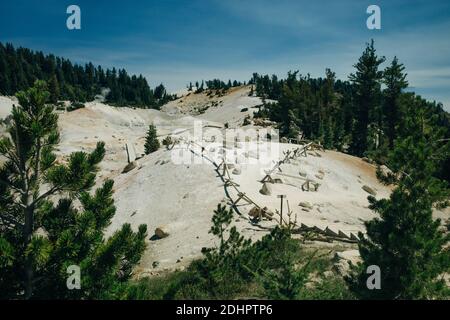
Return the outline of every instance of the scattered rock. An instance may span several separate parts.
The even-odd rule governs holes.
[[[349,250],[338,252],[337,251],[334,257],[334,259],[335,261],[344,260],[352,261],[355,265],[358,261],[359,263],[360,257],[359,250],[355,249],[351,250]]]
[[[152,263],[152,267],[155,268],[157,268],[159,265],[160,264],[159,261],[155,261]]]
[[[259,192],[264,195],[271,195],[272,193],[271,186],[270,186],[266,183],[265,182]]]
[[[301,177],[305,177],[306,179],[307,173],[305,172],[300,171],[299,174]]]
[[[166,226],[160,226],[155,229],[155,235],[160,239],[161,239],[165,238],[169,236],[169,234],[168,230]]]
[[[271,219],[273,215],[268,209],[267,207],[260,209],[259,208],[255,206],[250,210],[248,214],[253,218],[264,218]]]
[[[377,192],[372,188],[366,185],[362,186],[362,189],[368,193],[374,196],[378,195],[377,194]]]
[[[392,175],[394,173],[385,165],[381,165],[379,168],[379,169],[382,173],[382,174],[386,176],[388,175]]]
[[[257,119],[254,119],[254,125],[257,126],[265,127],[273,125],[274,123],[268,120],[259,118],[255,118]]]
[[[126,165],[122,171],[122,174],[128,173],[129,172],[135,168],[136,168],[137,164],[135,161],[133,161]]]
[[[304,202],[300,202],[299,205],[300,206],[307,209],[312,209],[313,207],[309,202],[305,201]]]
[[[336,253],[333,259],[334,261],[333,270],[337,273],[342,276],[347,276],[350,268],[350,264],[356,265],[361,259],[358,250],[346,250],[348,251],[338,252]]]
[[[259,208],[255,206],[256,207],[254,207],[250,210],[248,214],[252,217],[255,218],[260,216],[260,212]]]
[[[366,157],[364,157],[361,159],[365,162],[370,163],[368,164],[372,164],[375,162],[373,160]]]
[[[324,177],[322,174],[317,174],[314,176],[318,179],[322,180]]]
[[[236,175],[240,175],[241,173],[241,169],[237,167],[233,169],[232,174]]]

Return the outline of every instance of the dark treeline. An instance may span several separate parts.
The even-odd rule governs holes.
[[[280,135],[288,137],[298,137],[299,134],[308,139],[317,140],[324,144],[327,148],[345,151],[358,156],[369,156],[382,163],[388,152],[394,148],[396,139],[408,136],[411,132],[404,132],[406,122],[410,121],[410,115],[419,113],[430,130],[442,131],[442,140],[450,136],[450,118],[448,113],[443,110],[442,104],[427,101],[414,93],[403,92],[408,85],[404,66],[395,57],[384,70],[379,67],[385,61],[385,57],[378,57],[372,40],[355,65],[355,72],[350,75],[348,81],[337,80],[332,70],[326,69],[324,78],[312,78],[308,75],[304,76],[297,72],[289,72],[286,79],[279,80],[276,76],[260,75],[255,73],[249,83],[253,84],[250,95],[255,94],[263,98],[264,106],[255,116],[267,117],[279,123]],[[264,99],[272,99],[277,102],[268,102]]]
[[[84,65],[74,64],[70,60],[55,56],[51,54],[46,55],[42,52],[20,47],[16,48],[8,43],[4,45],[0,42],[0,94],[7,95],[13,95],[17,92],[31,87],[36,80],[45,80],[48,84],[51,101],[68,100],[75,102],[84,102],[93,100],[95,96],[102,93],[106,95],[106,102],[120,106],[129,106],[156,108],[174,98],[167,93],[165,88],[162,84],[152,90],[143,76],[130,75],[123,69],[104,69],[100,66],[95,67],[91,62]]]
[[[312,79],[309,75],[305,76],[300,75],[298,71],[294,72],[289,72],[287,78],[279,80],[274,74],[272,77],[255,74],[250,82],[254,83],[256,94],[264,99],[264,108],[256,115],[268,117],[280,124],[280,132],[283,136],[297,137],[301,132],[305,138],[321,141],[327,148],[343,149],[350,136],[352,129],[352,116],[354,115],[352,102],[353,88],[350,82],[336,81],[334,73],[327,69],[325,78]],[[266,102],[265,99],[277,100],[279,102]],[[252,89],[249,95],[254,95]]]
[[[254,85],[251,89],[250,96],[254,95],[256,90],[256,95],[261,97],[265,99],[269,99],[276,100],[280,97],[283,86],[285,81],[284,79],[280,79],[280,81],[276,75],[268,76],[270,75],[260,75],[257,73],[253,73],[252,77],[249,82],[249,84]]]
[[[196,90],[195,91],[196,93],[200,93],[204,91],[205,89],[218,90],[227,90],[231,88],[241,86],[247,84],[236,80],[231,81],[231,79],[226,82],[223,81],[219,79],[215,79],[211,80],[205,80],[207,81],[202,80],[201,83],[197,81],[194,85],[191,81],[187,87],[189,91],[192,91],[195,85]]]
[[[211,89],[215,90],[224,89],[228,89],[232,87],[242,86],[242,83],[235,80],[233,82],[230,80],[228,80],[228,82],[221,81],[220,79],[212,79],[214,80],[209,80],[205,82],[208,88]]]
[[[408,86],[406,69],[395,57],[382,69],[385,58],[377,54],[372,40],[354,66],[355,70],[346,81],[338,81],[331,70],[327,69],[324,78],[312,79],[309,75],[303,76],[296,72],[290,72],[286,79],[280,80],[275,77],[253,75],[251,95],[255,93],[263,99],[263,106],[255,116],[268,117],[278,122],[281,135],[289,137],[302,137],[320,141],[328,148],[341,150],[360,157],[365,156],[377,162],[377,176],[381,183],[394,187],[388,199],[378,199],[372,195],[368,197],[369,207],[378,216],[365,222],[366,234],[359,233],[358,249],[362,262],[352,267],[349,275],[344,277],[349,290],[359,299],[449,299],[450,289],[443,279],[450,267],[450,253],[448,244],[450,240],[450,222],[433,218],[434,210],[448,207],[450,203],[450,116],[439,103],[427,101],[414,93],[404,91]],[[369,267],[377,266],[381,272],[378,290],[369,290]]]

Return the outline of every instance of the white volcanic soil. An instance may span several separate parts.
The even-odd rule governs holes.
[[[136,273],[142,276],[185,267],[194,259],[200,257],[202,248],[215,245],[214,238],[209,232],[213,211],[219,203],[225,204],[237,199],[237,191],[230,187],[225,188],[212,163],[190,152],[202,153],[198,146],[189,146],[182,142],[169,151],[163,147],[155,153],[143,156],[136,161],[137,167],[127,173],[120,173],[127,164],[126,144],[133,145],[139,157],[144,152],[144,139],[149,123],[155,123],[160,140],[168,135],[189,140],[194,132],[194,123],[199,127],[222,128],[226,122],[230,128],[241,127],[244,117],[252,114],[261,103],[260,98],[248,97],[249,87],[234,88],[224,96],[209,96],[205,93],[185,95],[157,110],[112,107],[98,102],[87,103],[85,108],[69,112],[60,113],[61,142],[58,148],[59,155],[63,158],[72,152],[80,150],[91,151],[99,140],[106,142],[106,156],[100,167],[98,186],[106,178],[115,179],[115,202],[117,211],[107,232],[109,236],[124,223],[130,223],[135,230],[141,223],[148,226],[148,246]],[[259,205],[275,212],[280,206],[280,200],[276,195],[285,194],[297,223],[350,236],[364,230],[364,222],[377,216],[368,207],[367,193],[362,188],[365,184],[377,192],[376,198],[389,197],[390,189],[376,181],[375,166],[356,157],[333,151],[308,152],[308,156],[297,158],[281,166],[282,172],[278,171],[272,177],[280,179],[282,183],[270,184],[272,195],[264,195],[259,192],[265,172],[277,160],[283,158],[283,151],[300,147],[293,144],[277,144],[280,153],[268,163],[261,164],[257,161],[250,161],[254,152],[241,147],[225,150],[230,155],[236,152],[247,151],[234,166],[241,170],[241,174],[230,174],[239,189]],[[238,206],[240,216],[236,214],[233,222],[243,235],[257,239],[268,232],[265,228],[275,225],[275,221],[262,221],[258,227],[250,223],[248,213],[253,206],[241,202]],[[302,191],[301,186],[305,180],[298,172],[320,184],[317,192]],[[0,119],[8,114],[14,101],[7,97],[0,97]],[[210,158],[220,149],[220,145],[211,145],[200,139],[196,142],[206,147],[204,154]],[[173,161],[175,153],[187,155],[197,163],[178,164]],[[153,241],[154,229],[161,226],[168,230],[170,236]],[[305,212],[299,202],[308,202],[312,207]],[[444,218],[449,216],[448,212],[436,212],[439,217]],[[256,148],[258,144],[254,140],[248,148]]]

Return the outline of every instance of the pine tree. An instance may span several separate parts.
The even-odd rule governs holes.
[[[382,72],[378,70],[380,64],[381,64],[385,61],[384,57],[379,58],[376,54],[373,39],[370,44],[367,44],[366,48],[355,67],[356,69],[356,73],[349,76],[349,77],[356,89],[355,97],[357,108],[356,121],[353,136],[352,146],[351,146],[353,153],[361,157],[368,148],[368,127],[371,122],[375,120],[376,116],[377,100],[380,90],[380,81],[382,77]]]
[[[299,249],[291,237],[291,233],[289,229],[285,227],[276,227],[270,234],[259,243],[276,242],[279,249],[277,260],[280,267],[275,270],[261,270],[259,278],[264,288],[268,299],[281,300],[292,300],[299,299],[301,294],[304,289],[310,274],[310,264],[315,254],[310,255],[302,266],[297,266],[296,254]]]
[[[50,94],[50,99],[49,97],[50,102],[55,103],[57,103],[60,96],[60,89],[59,84],[55,73],[50,79],[48,86],[48,87]]]
[[[296,138],[299,131],[299,117],[298,117],[300,106],[304,97],[300,93],[301,89],[296,78],[297,73],[292,74],[294,75],[289,75],[291,79],[289,84],[284,85],[282,92],[282,96],[280,98],[278,107],[279,109],[278,115],[280,123],[280,134],[287,137]],[[263,95],[263,100],[265,100],[265,95]]]
[[[441,276],[450,270],[450,253],[447,245],[450,240],[450,235],[444,235],[440,227],[440,220],[434,220],[432,216],[433,207],[447,207],[450,194],[448,184],[438,178],[442,163],[450,157],[450,145],[447,141],[449,130],[437,126],[438,121],[434,114],[429,118],[426,113],[428,107],[426,103],[407,94],[406,99],[408,106],[406,115],[402,122],[402,136],[395,141],[395,147],[388,159],[388,164],[393,173],[386,175],[378,173],[383,182],[395,182],[396,186],[389,199],[378,200],[369,196],[370,208],[381,216],[366,223],[367,236],[360,235],[359,249],[363,263],[357,267],[349,281],[352,289],[359,297],[366,298],[395,299],[422,299],[449,298],[450,292]],[[366,268],[371,265],[378,265],[381,270],[381,290],[368,290],[366,286]]]
[[[433,221],[432,214],[433,202],[431,197],[427,195],[428,189],[419,182],[412,182],[407,184],[403,183],[394,190],[389,199],[377,200],[370,198],[370,208],[380,214],[380,217],[366,223],[367,234],[358,244],[361,257],[363,262],[357,269],[357,273],[351,281],[351,287],[360,298],[397,299],[428,299],[448,297],[450,293],[446,287],[442,275],[450,269],[450,252],[444,248],[450,239],[439,230],[440,221]],[[369,265],[376,265],[380,267],[381,273],[381,290],[368,290],[366,283],[368,277],[366,270]]]
[[[166,90],[163,84],[161,84],[156,87],[155,88],[154,92],[154,96],[156,100],[163,101],[166,96],[167,95]]]
[[[335,83],[336,76],[334,72],[327,68],[325,71],[326,76],[324,84],[322,88],[323,88],[323,94],[324,104],[327,110],[329,110],[333,104],[335,99],[334,87]]]
[[[244,238],[237,230],[235,226],[229,228],[233,218],[233,210],[219,204],[214,212],[212,219],[212,225],[209,232],[218,238],[218,247],[208,248],[203,250],[204,259],[197,265],[200,273],[207,280],[208,289],[214,297],[221,296],[226,296],[231,297],[232,291],[237,284],[229,280],[238,278],[241,286],[244,282],[239,273],[243,270],[243,265],[248,263],[248,261],[241,261],[242,251],[249,249],[252,241]]]
[[[383,92],[384,98],[384,115],[386,126],[386,130],[390,147],[392,150],[396,134],[396,127],[399,123],[399,97],[403,89],[405,89],[408,85],[404,71],[405,67],[399,62],[395,56],[390,66],[385,69],[383,78],[383,82],[386,86],[386,88]]]
[[[9,67],[6,58],[6,53],[4,48],[2,44],[0,42],[0,94],[8,95],[11,92],[10,83]]]
[[[158,141],[156,127],[152,124],[151,123],[147,132],[146,141],[144,146],[145,148],[145,153],[148,154],[152,153],[158,150],[160,146],[159,139]]]
[[[37,81],[32,88],[17,94],[19,106],[14,106],[12,112],[12,123],[9,129],[9,135],[0,139],[0,155],[6,158],[6,162],[0,168],[0,274],[0,298],[25,298],[67,297],[71,295],[66,289],[67,266],[73,264],[82,267],[82,290],[72,293],[73,297],[99,297],[107,294],[108,290],[121,281],[129,278],[131,268],[139,259],[145,244],[146,226],[141,226],[137,235],[126,225],[110,239],[104,240],[103,233],[114,213],[112,194],[112,181],[107,181],[96,193],[93,197],[88,194],[94,184],[97,165],[105,155],[104,143],[98,143],[93,153],[76,152],[70,155],[67,164],[57,164],[53,151],[59,140],[56,115],[53,110],[53,106],[47,104],[49,94],[44,81]],[[81,203],[84,211],[78,212],[71,204],[77,198]],[[52,200],[54,196],[60,198],[58,205],[54,206]]]
[[[204,81],[202,80],[201,84],[198,90],[196,91],[200,93],[204,91]]]
[[[333,123],[331,117],[327,117],[325,121],[324,120],[323,139],[323,143],[325,148],[330,149],[334,147],[334,138],[335,140],[334,134],[334,130]]]

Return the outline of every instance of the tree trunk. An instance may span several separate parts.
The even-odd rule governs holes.
[[[25,293],[24,298],[28,300],[32,297],[33,291],[33,278],[34,274],[33,269],[33,261],[32,257],[27,257],[25,260],[25,264],[24,268],[25,274]],[[34,210],[31,206],[27,206],[25,210],[25,222],[24,231],[25,249],[30,243],[32,238],[34,222]],[[29,196],[27,201],[32,201],[31,195]]]
[[[27,188],[32,188],[33,192],[28,189],[27,193],[25,215],[25,225],[24,232],[25,244],[25,248],[30,244],[34,230],[34,216],[36,195],[39,193],[40,163],[41,143],[40,139],[37,139],[36,146],[35,160],[34,177],[34,184],[27,182]],[[25,260],[25,299],[29,300],[28,299],[32,298],[33,292],[34,268],[33,258],[28,256]]]

